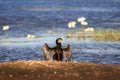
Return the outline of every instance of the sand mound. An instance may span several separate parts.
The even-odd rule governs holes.
[[[43,61],[32,60],[28,61],[20,61],[8,62],[0,63],[0,80],[119,80],[120,78],[120,65],[108,65],[96,64],[85,62],[65,62],[49,61]]]

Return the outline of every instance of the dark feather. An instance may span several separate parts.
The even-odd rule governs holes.
[[[63,59],[63,51],[61,47],[56,46],[54,49],[55,53],[53,56],[53,60],[62,61]]]
[[[67,48],[64,48],[63,51],[64,56],[67,58],[67,61],[70,61],[72,54],[72,47],[68,44]]]

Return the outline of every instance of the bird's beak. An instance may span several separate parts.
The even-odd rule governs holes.
[[[62,39],[57,42],[62,43],[63,43],[63,39]]]
[[[65,41],[62,39],[61,42],[62,43]]]

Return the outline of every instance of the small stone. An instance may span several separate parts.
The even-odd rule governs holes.
[[[53,73],[56,74],[56,71]]]
[[[27,73],[26,75],[25,73],[24,77],[28,77]]]
[[[40,75],[37,75],[37,77],[40,77]]]
[[[83,77],[80,77],[80,79],[83,79]]]
[[[3,74],[5,74],[5,72],[0,72]]]
[[[9,75],[9,77],[13,77],[13,75]]]

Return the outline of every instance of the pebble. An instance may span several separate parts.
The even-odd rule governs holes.
[[[24,77],[28,77],[27,73],[26,75],[25,73]]]
[[[14,76],[13,75],[9,75],[10,78]]]
[[[5,74],[5,72],[0,72],[3,74]]]
[[[56,74],[56,71],[53,73]]]

